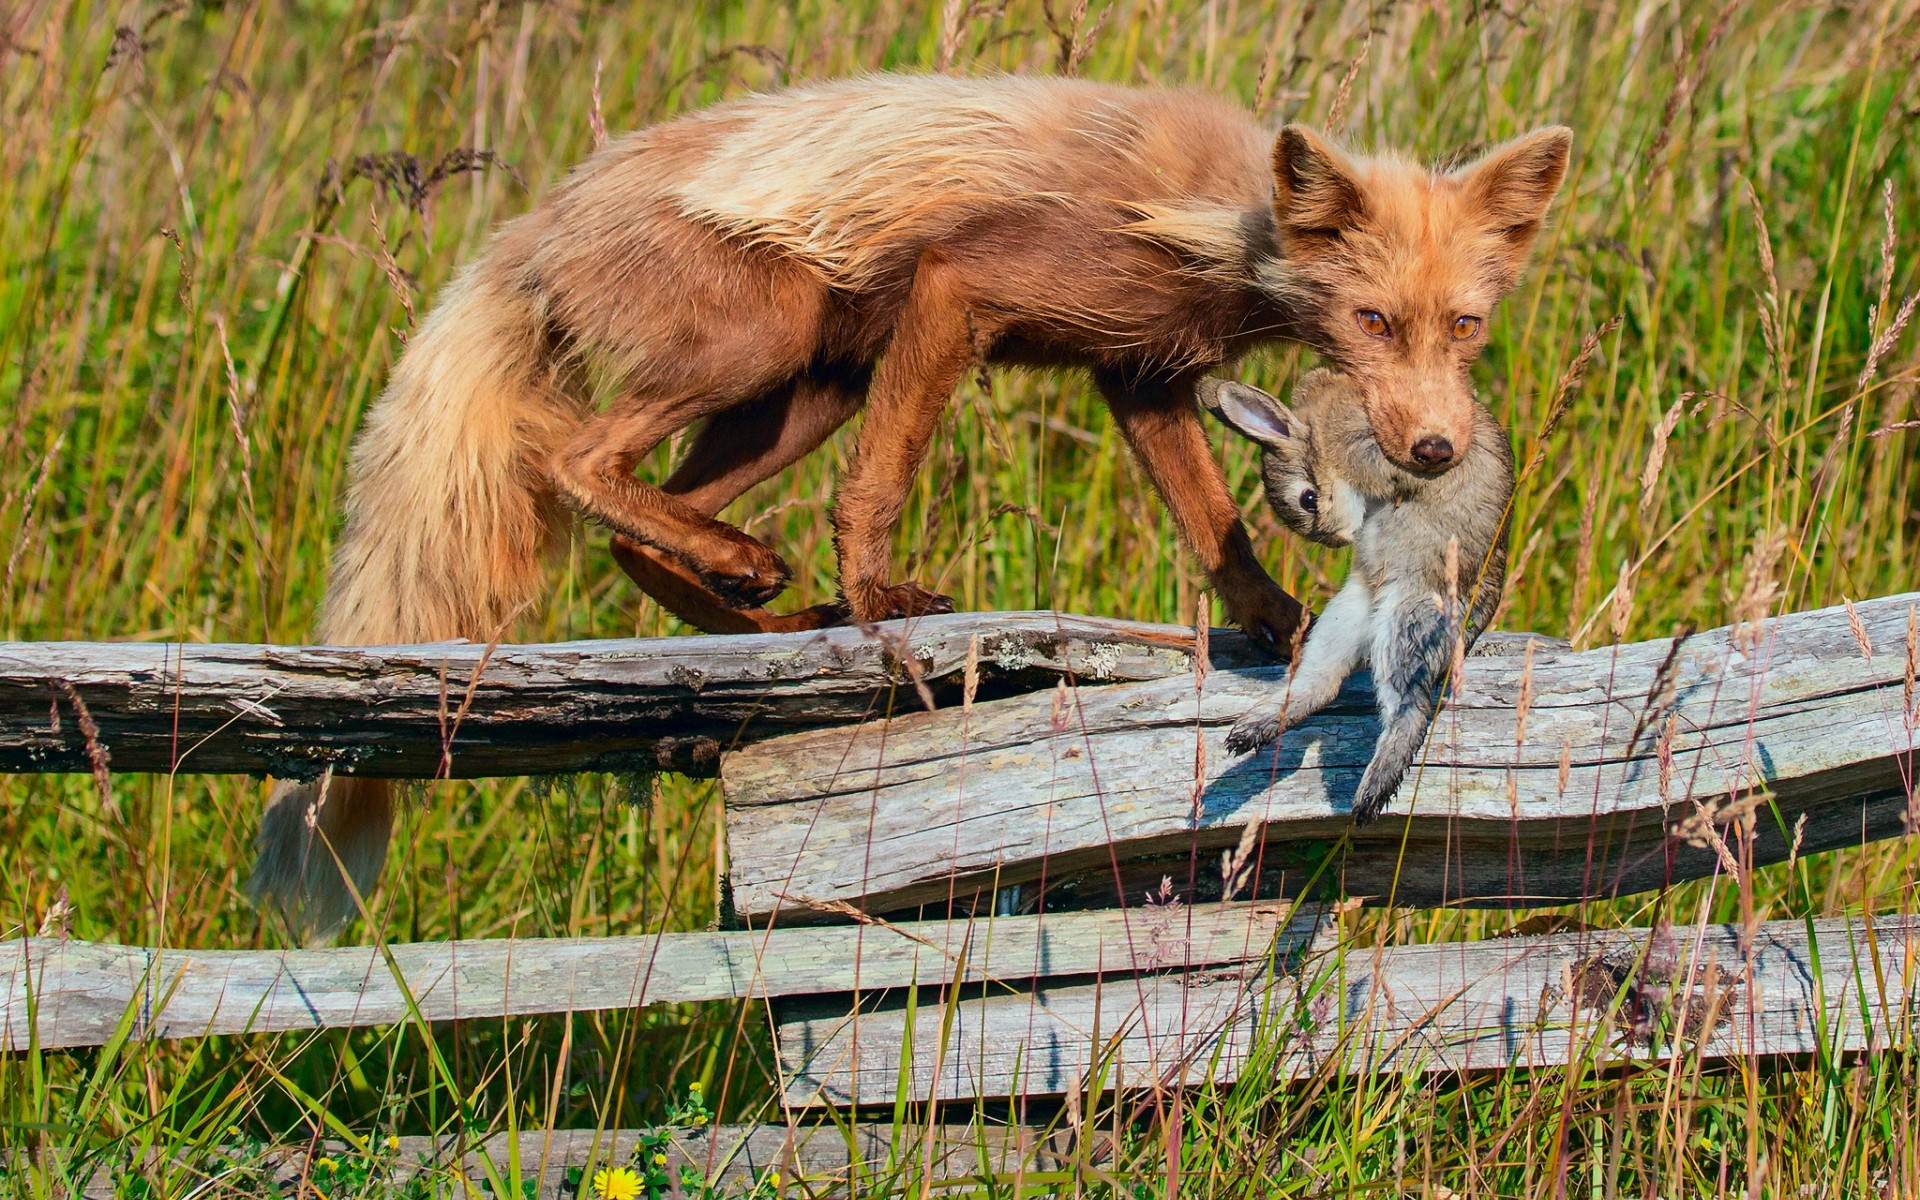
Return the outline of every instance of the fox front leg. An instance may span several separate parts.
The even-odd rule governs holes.
[[[1396,793],[1409,769],[1419,760],[1426,741],[1435,702],[1450,660],[1455,626],[1431,594],[1391,597],[1382,606],[1383,619],[1374,637],[1372,665],[1383,728],[1353,802],[1352,817],[1356,824],[1367,824],[1379,818]]]
[[[926,459],[934,429],[973,356],[979,328],[955,267],[933,251],[924,253],[886,349],[875,368],[853,459],[840,487],[833,517],[843,596],[854,621],[867,622],[955,611],[952,600],[912,582],[888,583],[891,537],[914,479]]]
[[[1330,704],[1351,672],[1366,659],[1372,629],[1372,592],[1359,578],[1351,578],[1311,625],[1297,662],[1290,669],[1279,696],[1254,706],[1238,720],[1227,738],[1228,750],[1237,753],[1249,752],[1274,741],[1284,732]]]
[[[1255,554],[1246,529],[1201,424],[1195,397],[1195,380],[1188,376],[1138,378],[1128,372],[1098,371],[1095,378],[1118,427],[1173,518],[1184,542],[1195,554],[1234,623],[1238,624],[1255,645],[1282,659],[1290,655],[1294,637],[1306,614],[1302,606],[1268,576]]]

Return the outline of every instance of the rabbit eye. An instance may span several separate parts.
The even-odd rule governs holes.
[[[1318,514],[1318,501],[1316,491],[1310,487],[1302,490],[1298,498],[1299,507],[1308,514]]]

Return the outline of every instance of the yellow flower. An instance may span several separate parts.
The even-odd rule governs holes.
[[[331,1171],[335,1169],[337,1165],[336,1160],[329,1156],[323,1156],[318,1159],[315,1164],[317,1168],[322,1170]]]
[[[386,1139],[386,1146],[389,1150],[396,1151],[400,1148],[401,1142],[399,1136],[389,1135]]]
[[[604,1200],[637,1200],[642,1190],[641,1180],[635,1172],[627,1168],[614,1168],[597,1171],[592,1178],[593,1191]]]
[[[703,1090],[703,1084],[698,1079],[689,1084],[689,1091],[697,1094]]]
[[[668,1159],[664,1153],[656,1152],[653,1156],[652,1162],[656,1166],[666,1166]]]

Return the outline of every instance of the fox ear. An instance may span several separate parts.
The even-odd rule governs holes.
[[[1352,162],[1337,146],[1306,125],[1290,124],[1281,130],[1273,147],[1272,164],[1275,180],[1274,216],[1283,231],[1295,234],[1331,233],[1356,226],[1366,218],[1365,196]]]
[[[1454,172],[1451,177],[1460,185],[1470,218],[1506,239],[1515,257],[1524,255],[1538,233],[1547,210],[1564,180],[1570,154],[1573,132],[1565,126],[1549,126],[1500,145],[1475,162]]]
[[[1275,397],[1256,387],[1235,381],[1209,378],[1201,381],[1198,390],[1199,399],[1208,410],[1230,428],[1247,438],[1264,446],[1279,448],[1304,437],[1304,427],[1287,407]]]

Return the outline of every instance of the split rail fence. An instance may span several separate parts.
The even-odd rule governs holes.
[[[613,770],[717,775],[727,804],[729,928],[724,932],[261,951],[136,947],[30,937],[0,943],[0,1051],[178,1038],[742,999],[771,1000],[788,1126],[701,1135],[734,1171],[777,1152],[791,1165],[857,1162],[865,1134],[819,1135],[807,1111],[892,1105],[902,1091],[919,1102],[1021,1100],[1333,1071],[1455,1071],[1668,1058],[1857,1053],[1913,1044],[1920,987],[1920,918],[1909,916],[1603,931],[1578,928],[1450,945],[1342,946],[1329,914],[1353,903],[1522,907],[1620,896],[1909,832],[1917,821],[1919,593],[1691,635],[1580,652],[1536,635],[1490,635],[1457,669],[1420,765],[1382,822],[1354,830],[1345,812],[1377,729],[1365,676],[1268,754],[1229,755],[1225,731],[1286,677],[1233,633],[1047,613],[965,614],[800,635],[367,648],[59,643],[0,645],[0,772],[127,771],[429,778]],[[999,1132],[994,1153],[1031,1164],[1049,1150]],[[976,1172],[992,1154],[955,1134],[954,1172]]]

